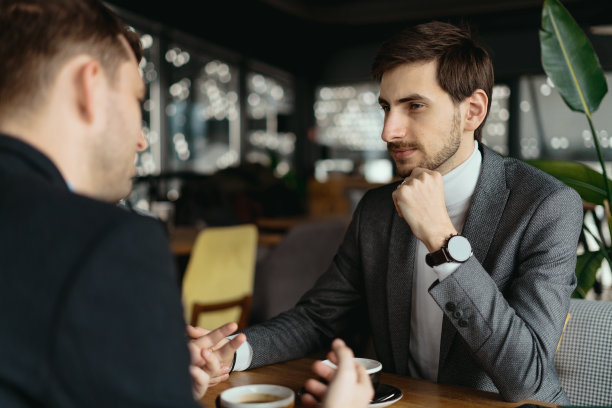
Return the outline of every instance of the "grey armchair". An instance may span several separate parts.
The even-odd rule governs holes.
[[[556,354],[555,364],[561,383],[573,405],[588,406],[612,406],[612,302],[577,299],[572,299],[570,303],[570,317]]]

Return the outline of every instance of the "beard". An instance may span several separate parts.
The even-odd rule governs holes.
[[[110,100],[107,109],[107,124],[97,137],[92,139],[90,159],[91,163],[92,179],[95,184],[95,193],[94,198],[111,203],[116,203],[128,197],[131,193],[135,176],[135,150],[126,140],[135,140],[134,127],[129,125],[133,122],[121,111],[116,107],[120,105]]]
[[[410,163],[410,159],[396,159],[395,163],[398,174],[402,177],[409,177],[413,168],[418,167],[424,168],[430,170],[436,170],[457,152],[461,144],[460,119],[460,110],[455,108],[451,124],[451,128],[449,133],[442,148],[432,154],[425,154],[421,161],[405,170],[403,168]],[[425,153],[422,144],[418,142],[387,142],[387,149],[390,153],[395,150],[415,149]]]

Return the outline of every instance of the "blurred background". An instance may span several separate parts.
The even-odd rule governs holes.
[[[570,112],[542,70],[538,37],[542,0],[369,0],[179,0],[158,2],[123,0],[110,0],[106,2],[139,33],[145,48],[145,59],[141,64],[148,91],[143,110],[143,128],[150,147],[137,158],[138,176],[129,203],[135,207],[158,214],[174,229],[254,223],[259,227],[260,243],[274,245],[299,221],[328,217],[348,218],[366,189],[392,181],[395,175],[385,144],[381,141],[382,113],[377,103],[378,85],[369,78],[369,67],[380,42],[407,26],[435,19],[458,24],[467,23],[493,56],[496,78],[491,109],[484,132],[483,142],[502,154],[520,158],[576,160],[597,167],[597,158],[587,121],[582,114]],[[567,0],[562,2],[589,37],[610,82],[612,75],[612,0]],[[606,160],[612,160],[612,97],[608,94],[593,118]]]
[[[469,24],[491,53],[497,73],[491,110],[484,133],[484,143],[501,153],[521,158],[552,158],[597,162],[591,135],[583,115],[570,113],[541,68],[538,33],[542,0],[432,0],[426,1],[396,0],[203,0],[160,2],[113,0],[106,2],[140,33],[147,53],[142,65],[148,89],[143,126],[151,147],[138,158],[138,179],[131,203],[148,211],[156,201],[169,201],[175,204],[173,216],[177,224],[205,223],[209,225],[251,221],[255,218],[307,214],[315,215],[350,212],[364,187],[392,180],[394,171],[381,138],[382,114],[377,102],[378,86],[369,77],[369,68],[378,45],[387,37],[409,25],[433,19]],[[605,70],[612,74],[612,2],[608,0],[567,0],[563,3],[589,36]],[[612,103],[608,94],[593,120],[600,130],[606,158],[612,159]]]

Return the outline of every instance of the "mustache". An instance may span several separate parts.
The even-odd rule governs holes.
[[[387,149],[389,152],[406,150],[413,149],[420,149],[421,147],[420,143],[412,142],[388,142],[387,145]]]

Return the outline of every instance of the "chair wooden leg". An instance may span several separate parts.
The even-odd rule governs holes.
[[[248,325],[248,321],[252,300],[252,295],[247,295],[241,298],[231,301],[212,304],[208,304],[194,303],[192,307],[191,322],[189,323],[193,326],[197,326],[199,315],[202,313],[227,309],[234,307],[241,307],[241,312],[237,323],[238,325],[238,330],[244,330]]]

